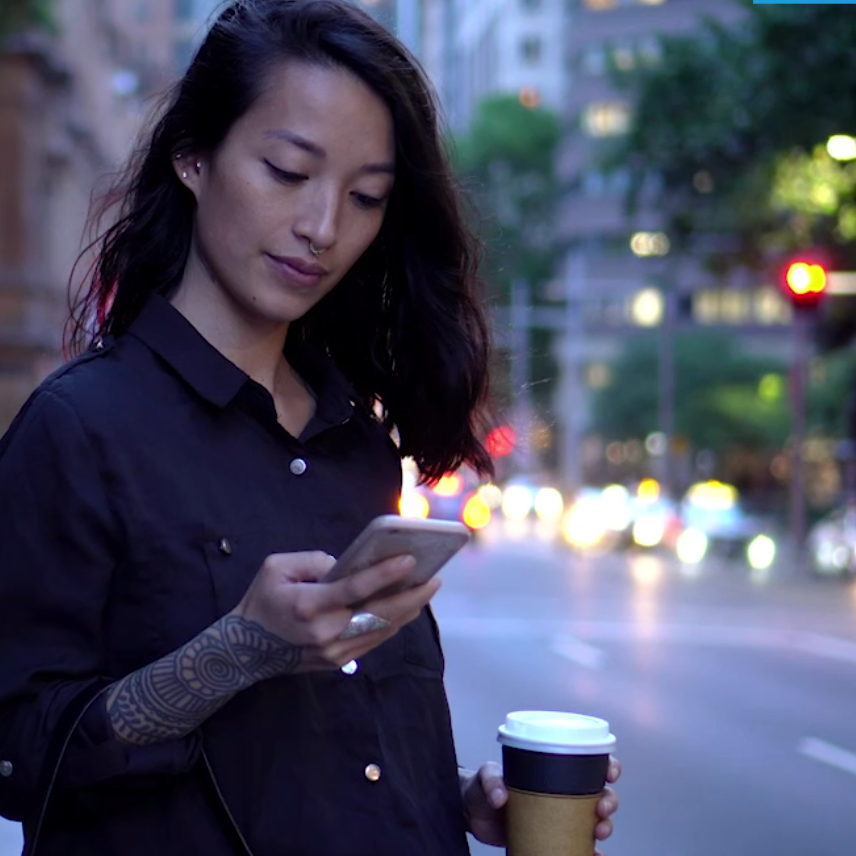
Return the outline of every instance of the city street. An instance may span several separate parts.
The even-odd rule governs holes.
[[[683,575],[678,565],[649,555],[581,558],[531,542],[478,547],[444,571],[444,585],[435,602],[446,652],[448,686],[461,763],[471,767],[501,756],[494,732],[508,710],[530,708],[569,710],[603,716],[610,721],[625,771],[619,784],[621,803],[614,836],[602,848],[607,856],[832,856],[854,852],[856,820],[856,587],[836,582],[773,576],[751,580],[745,570],[733,565],[706,566],[695,575]],[[473,856],[498,852],[476,844]]]
[[[613,838],[602,848],[607,856],[838,856],[853,852],[856,824],[856,585],[802,578],[791,571],[752,579],[744,568],[729,564],[707,565],[692,573],[652,554],[582,558],[533,539],[486,541],[458,557],[443,573],[444,585],[435,602],[446,653],[448,686],[461,763],[470,766],[501,757],[495,731],[507,711],[526,707],[577,711],[607,717],[617,738],[624,773],[618,787],[622,804]],[[17,856],[21,848],[16,826],[0,826],[0,856]],[[474,844],[473,856],[500,852]]]

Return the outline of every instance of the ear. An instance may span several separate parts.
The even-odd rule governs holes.
[[[199,186],[205,164],[203,157],[194,152],[184,151],[173,156],[172,163],[174,171],[180,182],[184,185],[198,198]]]

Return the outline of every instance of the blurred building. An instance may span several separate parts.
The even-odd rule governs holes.
[[[608,365],[633,329],[658,328],[664,338],[677,327],[725,326],[739,334],[749,349],[790,353],[790,308],[772,284],[747,281],[724,283],[712,279],[695,260],[674,255],[659,212],[645,199],[631,222],[623,209],[629,176],[622,170],[607,173],[597,167],[598,146],[627,131],[633,106],[610,86],[608,70],[612,63],[625,71],[659,62],[659,34],[691,33],[707,17],[727,22],[742,14],[738,4],[721,0],[570,0],[565,23],[567,90],[563,113],[569,131],[560,161],[560,173],[569,190],[560,218],[562,235],[571,247],[565,268],[555,283],[552,298],[571,301],[563,318],[555,314],[551,324],[557,330],[562,377],[555,410],[564,429],[559,454],[568,481],[579,483],[589,392],[610,382]]]
[[[528,103],[542,105],[561,112],[566,96],[567,80],[564,51],[566,5],[564,0],[453,0],[445,5],[449,19],[443,37],[448,40],[444,79],[441,87],[451,125],[456,130],[466,129],[480,100],[499,93],[518,93]]]
[[[394,31],[417,56],[431,79],[440,97],[446,118],[454,131],[465,131],[480,100],[495,94],[518,93],[531,104],[540,103],[560,112],[566,96],[565,36],[566,0],[352,0]]]
[[[67,310],[67,282],[84,240],[84,227],[91,195],[99,179],[122,164],[150,106],[146,99],[171,81],[182,58],[186,4],[170,0],[57,0],[55,7],[57,34],[31,33],[16,36],[0,48],[0,310],[0,430],[4,430],[33,387],[61,361],[62,329]]]

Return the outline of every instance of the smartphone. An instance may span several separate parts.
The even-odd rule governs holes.
[[[373,519],[339,558],[325,577],[323,582],[330,582],[341,579],[387,559],[401,555],[413,555],[416,562],[407,579],[392,589],[383,591],[372,597],[383,596],[425,583],[441,569],[453,556],[470,541],[470,532],[466,526],[459,522],[427,519],[413,519],[392,515],[386,515]]]

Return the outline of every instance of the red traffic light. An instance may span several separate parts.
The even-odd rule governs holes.
[[[486,447],[489,454],[495,458],[505,457],[511,454],[514,450],[517,443],[517,436],[515,430],[510,426],[501,426],[490,431],[486,439]]]
[[[814,261],[805,259],[793,261],[786,268],[785,281],[788,295],[795,307],[814,307],[819,303],[827,287],[827,272],[824,266]]]

